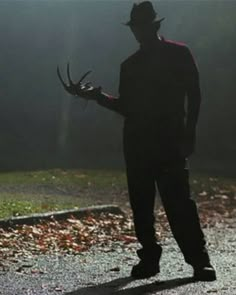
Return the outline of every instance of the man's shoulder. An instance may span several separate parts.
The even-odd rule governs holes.
[[[164,46],[165,47],[170,50],[183,52],[184,51],[189,50],[189,48],[187,44],[183,42],[167,39],[164,39],[164,37],[162,41]]]
[[[136,59],[139,55],[139,50],[138,50],[132,54],[122,61],[121,66],[124,66],[122,67],[127,66],[133,64],[136,60]]]
[[[193,59],[193,55],[188,45],[187,44],[182,42],[165,39],[164,41],[163,39],[163,45],[164,51],[163,49],[164,54],[170,58],[172,58],[175,60],[176,60],[181,63],[188,63],[192,61]]]
[[[168,52],[171,54],[178,55],[178,53],[184,55],[188,52],[189,54],[190,52],[190,50],[187,44],[183,42],[166,39],[163,37],[161,37],[161,41],[162,47],[164,50],[164,52]],[[122,67],[131,66],[131,65],[136,63],[137,59],[139,59],[140,53],[140,49],[139,49],[132,54],[122,61],[121,65]]]

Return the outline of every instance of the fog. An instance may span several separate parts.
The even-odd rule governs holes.
[[[88,78],[95,86],[102,86],[103,91],[118,96],[119,72],[121,62],[140,47],[128,27],[121,24],[128,21],[133,1],[76,1],[62,0],[40,1],[0,0],[0,28],[1,40],[0,63],[0,126],[1,130],[0,147],[0,170],[39,169],[56,167],[77,168],[120,168],[125,167],[122,152],[122,134],[123,118],[115,113],[103,108],[94,102],[90,102],[86,105],[84,99],[72,97],[64,91],[56,74],[56,68],[58,64],[65,79],[66,77],[66,62],[70,61],[72,77],[76,81],[87,70],[93,70]],[[204,1],[198,0],[174,1],[152,1],[160,17],[165,17],[160,33],[166,38],[186,43],[192,51],[199,67],[203,100],[198,125],[196,154],[191,158],[191,164],[196,170],[235,175],[236,145],[235,99],[236,87],[235,79],[236,75],[235,51],[236,45],[236,1]]]

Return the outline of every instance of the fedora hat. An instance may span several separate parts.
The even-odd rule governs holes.
[[[139,25],[156,22],[160,22],[164,20],[164,18],[156,19],[157,14],[154,9],[152,3],[149,1],[144,1],[138,4],[134,3],[130,14],[130,20],[126,23],[122,23],[125,25],[130,26],[135,25]]]

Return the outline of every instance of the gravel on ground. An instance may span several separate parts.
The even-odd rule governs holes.
[[[205,228],[204,231],[207,237],[208,247],[212,262],[217,272],[217,281],[211,282],[193,282],[191,278],[192,274],[192,268],[184,262],[183,257],[173,238],[170,234],[162,241],[163,249],[164,249],[160,265],[161,269],[160,274],[152,278],[144,280],[132,280],[130,277],[131,266],[138,262],[138,259],[135,252],[140,246],[136,243],[111,242],[109,246],[103,247],[99,245],[92,246],[89,251],[81,253],[77,255],[62,254],[52,255],[38,255],[32,256],[15,264],[6,272],[0,272],[0,294],[5,295],[54,295],[58,294],[73,295],[106,295],[115,294],[119,295],[164,294],[201,294],[236,295],[236,262],[235,258],[236,240],[236,230],[235,223],[233,220],[228,224],[217,224],[212,228]]]

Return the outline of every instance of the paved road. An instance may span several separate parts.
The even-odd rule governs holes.
[[[125,247],[119,243],[113,243],[111,247],[102,248],[98,247],[94,247],[88,252],[76,256],[68,255],[55,255],[51,256],[45,255],[36,256],[16,264],[8,272],[0,272],[0,295],[48,295],[62,294],[69,295],[139,295],[143,294],[148,295],[161,294],[165,295],[174,294],[182,295],[187,294],[201,294],[236,295],[236,257],[235,253],[236,245],[236,228],[232,226],[228,227],[219,225],[214,228],[204,230],[206,234],[213,265],[216,267],[218,280],[214,282],[192,282],[191,278],[192,274],[192,268],[185,263],[181,254],[174,240],[170,237],[163,242],[164,249],[161,264],[161,273],[155,277],[147,280],[132,280],[129,275],[132,265],[138,261],[135,252],[138,246],[135,243]],[[24,271],[18,272],[15,270],[21,266]],[[34,269],[42,272],[34,271]]]

